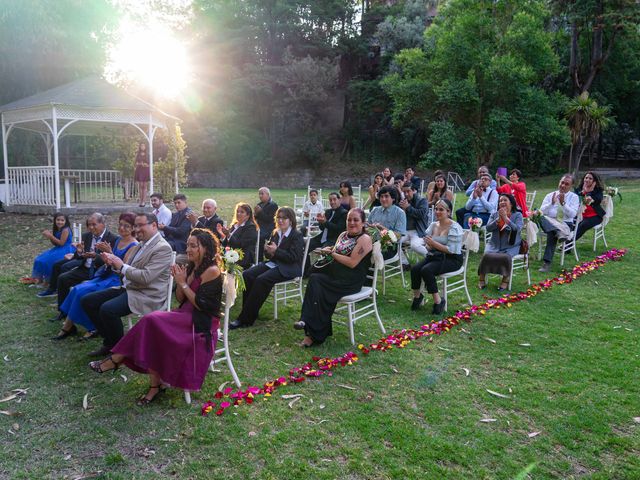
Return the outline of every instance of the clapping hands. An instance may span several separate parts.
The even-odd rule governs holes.
[[[170,267],[171,269],[171,273],[177,285],[183,285],[187,283],[187,272],[186,267],[178,264],[175,264]]]

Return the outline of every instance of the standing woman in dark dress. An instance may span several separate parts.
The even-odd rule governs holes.
[[[244,258],[237,263],[244,269],[247,269],[255,263],[255,252],[257,240],[257,232],[258,228],[254,218],[252,209],[250,205],[246,203],[238,203],[235,207],[233,220],[228,230],[220,223],[216,225],[216,230],[222,246],[242,250],[244,254]]]
[[[176,264],[170,268],[176,284],[176,297],[181,306],[171,312],[158,311],[145,315],[112,349],[113,354],[101,361],[90,362],[90,367],[98,373],[116,369],[122,362],[134,371],[148,374],[150,378],[150,389],[138,398],[137,406],[147,406],[164,390],[166,385],[191,391],[200,390],[214,353],[218,330],[222,291],[222,278],[219,266],[219,242],[211,231],[203,229],[193,229],[187,241],[188,264],[186,268]]]
[[[294,329],[305,329],[305,337],[300,345],[306,347],[324,342],[327,336],[332,335],[332,324],[331,319],[340,298],[359,292],[364,284],[371,262],[372,240],[365,230],[365,215],[363,210],[358,208],[349,210],[347,218],[347,230],[340,235],[333,247],[326,247],[322,250],[334,260],[324,268],[313,271],[310,275],[302,307],[300,321],[294,324]]]
[[[582,215],[582,220],[577,227],[575,237],[576,242],[586,231],[602,223],[605,211],[601,205],[603,198],[603,185],[598,175],[594,172],[588,170],[585,174],[579,186],[575,189],[575,193],[577,194],[584,205],[584,209]]]
[[[147,189],[147,184],[150,179],[150,169],[148,155],[145,142],[140,142],[136,156],[135,163],[134,181],[138,183],[139,203],[139,207],[144,207],[146,203]]]

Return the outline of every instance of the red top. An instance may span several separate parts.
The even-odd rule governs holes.
[[[598,216],[597,214],[591,205],[587,205],[582,215],[583,218],[586,218]]]
[[[523,182],[513,182],[510,184],[506,184],[502,186],[497,188],[498,193],[502,193],[511,194],[515,197],[516,203],[520,208],[522,212],[523,217],[528,217],[529,213],[526,200],[526,184]]]

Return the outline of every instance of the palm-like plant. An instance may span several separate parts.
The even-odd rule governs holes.
[[[582,156],[587,148],[597,142],[602,131],[611,126],[614,122],[614,117],[610,116],[611,109],[609,105],[602,106],[598,105],[597,101],[589,97],[589,93],[586,91],[580,95],[572,99],[568,104],[565,113],[571,132],[572,143],[570,153],[570,161],[569,168],[573,170],[574,176],[578,172]]]

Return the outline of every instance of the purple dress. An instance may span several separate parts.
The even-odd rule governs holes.
[[[111,352],[125,356],[124,364],[134,371],[147,374],[150,369],[159,374],[163,382],[173,387],[193,391],[200,390],[215,350],[219,318],[214,316],[211,323],[211,345],[207,346],[206,335],[196,333],[192,319],[193,305],[187,299],[180,307],[170,312],[156,311],[142,317],[134,326],[113,348]],[[219,304],[222,292],[222,275],[214,279]],[[200,286],[201,279],[196,277],[189,286],[195,293]]]

